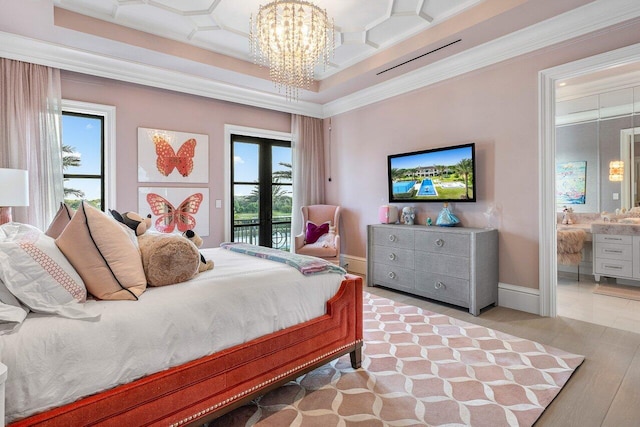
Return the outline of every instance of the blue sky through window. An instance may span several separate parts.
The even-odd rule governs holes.
[[[100,175],[101,171],[101,144],[102,124],[100,119],[90,117],[70,115],[65,114],[62,118],[62,137],[63,145],[68,145],[73,147],[75,154],[80,157],[80,166],[67,168],[64,172],[70,174],[93,174]],[[82,190],[85,194],[85,199],[90,200],[99,199],[101,195],[99,182],[94,179],[72,179],[65,182],[65,187]]]

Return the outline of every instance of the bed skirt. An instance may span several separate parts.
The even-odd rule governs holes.
[[[159,425],[168,426],[201,425],[329,361],[348,353],[354,368],[360,367],[363,331],[362,308],[362,278],[347,274],[336,295],[328,301],[325,315],[222,351],[79,400],[63,406],[13,422],[10,427],[18,427],[35,425],[64,427],[89,425],[114,426],[150,426]]]

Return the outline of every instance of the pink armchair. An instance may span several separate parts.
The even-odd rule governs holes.
[[[308,206],[303,206],[301,209],[303,220],[303,228],[301,233],[295,237],[295,243],[294,252],[300,254],[309,255],[323,258],[338,265],[340,264],[340,240],[339,231],[340,207],[332,205],[312,205]],[[318,226],[329,221],[329,233],[321,237],[315,243],[310,243],[306,241],[307,227],[308,220]]]

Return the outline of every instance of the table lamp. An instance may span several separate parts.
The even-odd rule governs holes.
[[[0,225],[12,221],[11,207],[24,206],[29,206],[28,175],[28,170],[0,168]]]

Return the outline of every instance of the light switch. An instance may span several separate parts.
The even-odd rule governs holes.
[[[220,208],[222,207],[222,203],[221,199],[216,199],[215,202],[215,206],[216,208]]]
[[[613,193],[613,200],[619,200],[619,193]]]

